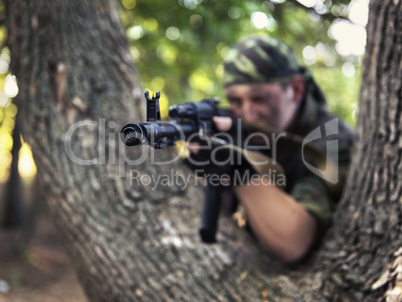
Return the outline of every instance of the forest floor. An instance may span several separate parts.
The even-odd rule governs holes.
[[[47,208],[41,204],[39,208],[35,207],[34,221],[31,220],[30,225],[19,229],[5,229],[0,226],[0,302],[26,302],[84,302],[88,301],[85,296],[74,273],[71,260],[60,240],[60,237],[51,221]],[[32,214],[31,209],[27,214]]]

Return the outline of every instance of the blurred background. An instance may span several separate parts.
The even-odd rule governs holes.
[[[230,46],[243,36],[254,33],[264,33],[282,40],[293,48],[300,62],[311,69],[316,80],[326,94],[329,108],[354,127],[356,122],[362,70],[361,66],[366,44],[366,27],[368,15],[368,0],[293,0],[249,1],[188,0],[164,1],[160,0],[124,0],[116,2],[121,22],[127,34],[131,56],[139,74],[143,88],[153,92],[161,90],[161,115],[166,117],[170,105],[199,100],[205,97],[220,97],[224,107],[226,103],[221,82],[223,71],[222,61]],[[9,72],[10,53],[7,47],[7,32],[4,25],[5,15],[4,5],[0,3],[0,301],[86,301],[73,274],[69,259],[49,219],[46,206],[36,183],[36,169],[30,147],[19,133],[18,109],[12,101],[18,93],[18,79]]]

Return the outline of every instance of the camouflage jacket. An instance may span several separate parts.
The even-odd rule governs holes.
[[[277,159],[284,169],[286,178],[284,190],[307,209],[318,221],[320,231],[324,232],[331,223],[334,210],[339,197],[333,194],[319,174],[314,173],[310,168],[315,166],[313,159],[307,157],[302,151],[302,146],[284,138],[277,139],[276,149]],[[351,157],[351,149],[354,137],[353,131],[340,119],[328,112],[325,106],[318,104],[312,99],[306,98],[299,109],[298,117],[295,122],[287,131],[296,134],[305,138],[314,131],[320,131],[317,138],[308,143],[314,144],[317,147],[332,160],[333,160],[338,169],[338,174],[337,181],[344,181],[346,177]]]

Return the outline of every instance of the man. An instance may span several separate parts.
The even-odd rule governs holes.
[[[281,42],[266,36],[251,36],[241,41],[231,48],[224,64],[224,85],[227,99],[234,114],[243,121],[274,127],[278,130],[296,134],[304,137],[317,128],[335,119],[326,109],[324,96],[306,68],[300,66],[290,48]],[[297,148],[289,139],[280,138],[276,145],[276,159],[282,166],[285,172],[286,184],[284,189],[278,187],[274,184],[265,184],[255,178],[253,182],[234,187],[235,194],[246,210],[247,221],[253,232],[261,243],[284,262],[294,262],[304,257],[330,224],[335,205],[339,196],[334,196],[322,177],[311,172],[304,162],[300,144]],[[349,160],[349,152],[353,139],[352,131],[341,121],[337,120],[336,137],[339,147],[340,177],[344,177]],[[232,128],[232,119],[220,117],[213,117],[218,130],[227,131]],[[190,145],[190,151],[194,154],[198,154],[198,148]],[[325,142],[317,146],[325,153]]]

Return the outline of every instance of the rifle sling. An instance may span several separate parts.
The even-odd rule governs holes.
[[[232,144],[228,144],[227,142],[217,138],[211,136],[211,142],[216,145],[230,149],[237,153],[240,153],[244,159],[248,162],[257,173],[262,176],[269,173],[271,171],[275,171],[276,174],[284,174],[284,170],[280,164],[276,163],[269,157],[260,153],[250,150],[248,150]]]

